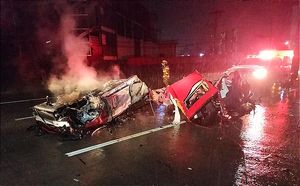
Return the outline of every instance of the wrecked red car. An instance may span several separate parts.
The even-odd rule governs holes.
[[[212,83],[207,80],[205,80],[199,72],[195,71],[182,79],[167,87],[167,91],[172,95],[172,97],[176,99],[176,102],[179,107],[186,117],[190,120],[199,110],[201,108],[212,99],[212,97],[216,95],[218,92],[217,88],[212,85]]]
[[[207,124],[207,122],[222,116],[230,114],[234,115],[238,117],[248,113],[255,108],[255,104],[251,97],[253,96],[253,92],[251,92],[249,81],[262,81],[267,75],[267,71],[264,67],[256,65],[241,65],[237,66],[234,66],[228,69],[223,73],[220,76],[214,84],[202,77],[200,73],[196,71],[171,85],[166,88],[159,89],[151,91],[152,100],[158,104],[173,105],[175,106],[175,115],[173,123],[180,123],[180,116],[179,109],[189,122],[195,119],[199,120],[203,124]]]
[[[180,123],[180,111],[187,119],[189,121],[196,119],[203,124],[212,117],[216,116],[220,110],[220,106],[218,103],[218,89],[209,81],[204,78],[197,70],[182,79],[164,88],[151,91],[151,96],[152,100],[158,104],[174,105],[175,109],[175,114],[173,124]]]
[[[36,119],[38,128],[47,132],[54,132],[62,134],[71,134],[79,139],[86,131],[97,128],[111,121],[123,113],[132,105],[143,99],[148,93],[148,86],[136,76],[133,76],[127,79],[113,80],[106,83],[103,87],[87,93],[74,92],[67,95],[58,96],[56,101],[54,102],[47,101],[33,107],[35,119]]]

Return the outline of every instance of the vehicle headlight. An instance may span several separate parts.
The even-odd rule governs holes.
[[[258,57],[263,60],[270,60],[276,57],[277,54],[275,50],[262,50],[261,52],[260,50]]]
[[[262,69],[258,69],[254,71],[252,72],[254,73],[252,73],[255,78],[258,79],[264,79],[267,75],[267,70],[264,68],[260,68]]]

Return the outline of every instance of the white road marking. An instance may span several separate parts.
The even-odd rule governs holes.
[[[118,143],[124,141],[135,138],[152,133],[165,129],[180,125],[181,124],[186,123],[186,121],[182,121],[178,124],[171,124],[167,125],[152,129],[138,133],[131,135],[127,136],[117,139],[109,141],[99,144],[91,146],[77,150],[67,153],[64,154],[69,157],[70,157],[85,153],[93,150]]]
[[[24,120],[35,118],[35,116],[28,116],[30,117],[17,118],[16,117],[15,121],[19,121]]]
[[[35,98],[31,99],[27,99],[21,100],[12,101],[0,102],[0,105],[8,104],[17,103],[26,102],[31,101],[44,100],[47,98]]]

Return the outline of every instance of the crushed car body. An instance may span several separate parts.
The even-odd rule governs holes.
[[[174,105],[175,109],[175,114],[173,122],[175,124],[180,123],[180,110],[188,121],[199,118],[202,122],[206,118],[212,116],[212,111],[214,114],[219,111],[219,107],[217,103],[218,94],[218,90],[210,81],[205,79],[198,71],[194,71],[194,72],[186,76],[182,79],[164,88],[151,91],[151,96],[152,100],[158,104]]]
[[[239,66],[234,66],[221,73],[220,77],[213,83],[210,81],[205,79],[200,73],[196,71],[188,75],[182,79],[165,88],[154,90],[151,91],[152,100],[158,104],[173,105],[175,106],[175,115],[173,123],[180,123],[180,115],[179,111],[181,111],[187,119],[189,121],[196,119],[203,123],[217,116],[223,117],[222,116],[233,113],[237,116],[241,116],[248,113],[255,108],[255,104],[251,97],[254,96],[247,79],[250,73],[251,78],[260,81],[267,76],[267,71],[263,66],[255,65],[237,65]]]
[[[225,115],[231,114],[239,117],[248,113],[255,108],[255,104],[251,99],[252,93],[245,74],[250,73],[253,78],[261,79],[267,73],[264,67],[255,65],[238,65],[230,68],[223,72],[214,83],[204,78],[197,70],[176,82],[160,89],[150,90],[144,82],[140,80],[137,76],[133,76],[127,79],[109,81],[103,87],[87,93],[83,94],[76,92],[70,94],[58,96],[56,102],[47,101],[33,107],[35,118],[40,129],[48,131],[52,131],[63,134],[71,134],[80,137],[87,131],[98,128],[116,118],[126,111],[130,106],[142,100],[149,95],[150,100],[159,105],[163,104],[167,106],[173,105],[175,114],[173,120],[173,125],[181,122],[181,113],[187,121],[199,121],[200,124],[207,124],[215,119],[219,119]]]
[[[56,102],[47,101],[33,107],[34,112],[33,113],[40,129],[51,132],[66,133],[79,135],[88,130],[97,128],[111,121],[123,113],[132,105],[143,99],[148,93],[148,86],[136,76],[133,76],[127,79],[113,80],[106,83],[103,87],[84,94],[76,92],[66,95],[58,96]]]

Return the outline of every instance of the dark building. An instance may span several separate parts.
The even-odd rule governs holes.
[[[87,57],[89,65],[97,67],[104,62],[119,61],[125,60],[131,57],[140,57],[147,56],[156,57],[165,51],[159,51],[159,44],[156,25],[156,16],[148,11],[139,1],[125,0],[120,1],[102,0],[72,0],[60,1],[48,0],[36,1],[8,0],[6,1],[1,1],[1,69],[6,69],[1,75],[3,80],[9,76],[13,77],[12,82],[17,81],[32,82],[41,80],[36,77],[42,77],[43,80],[47,80],[49,75],[54,69],[56,73],[66,61],[66,57],[63,52],[63,44],[60,34],[60,29],[62,15],[68,14],[72,16],[76,22],[76,26],[74,29],[74,34],[79,37],[85,38],[90,47]]]
[[[142,56],[149,56],[158,55],[157,30],[155,24],[155,15],[151,14],[144,6],[137,1],[123,0],[125,1],[113,1],[103,0],[99,1],[93,0],[68,0],[73,10],[73,16],[77,22],[77,26],[75,30],[77,34],[88,39],[91,47],[88,57],[89,63],[96,64],[106,61],[111,61],[122,60],[133,56],[137,57]]]

